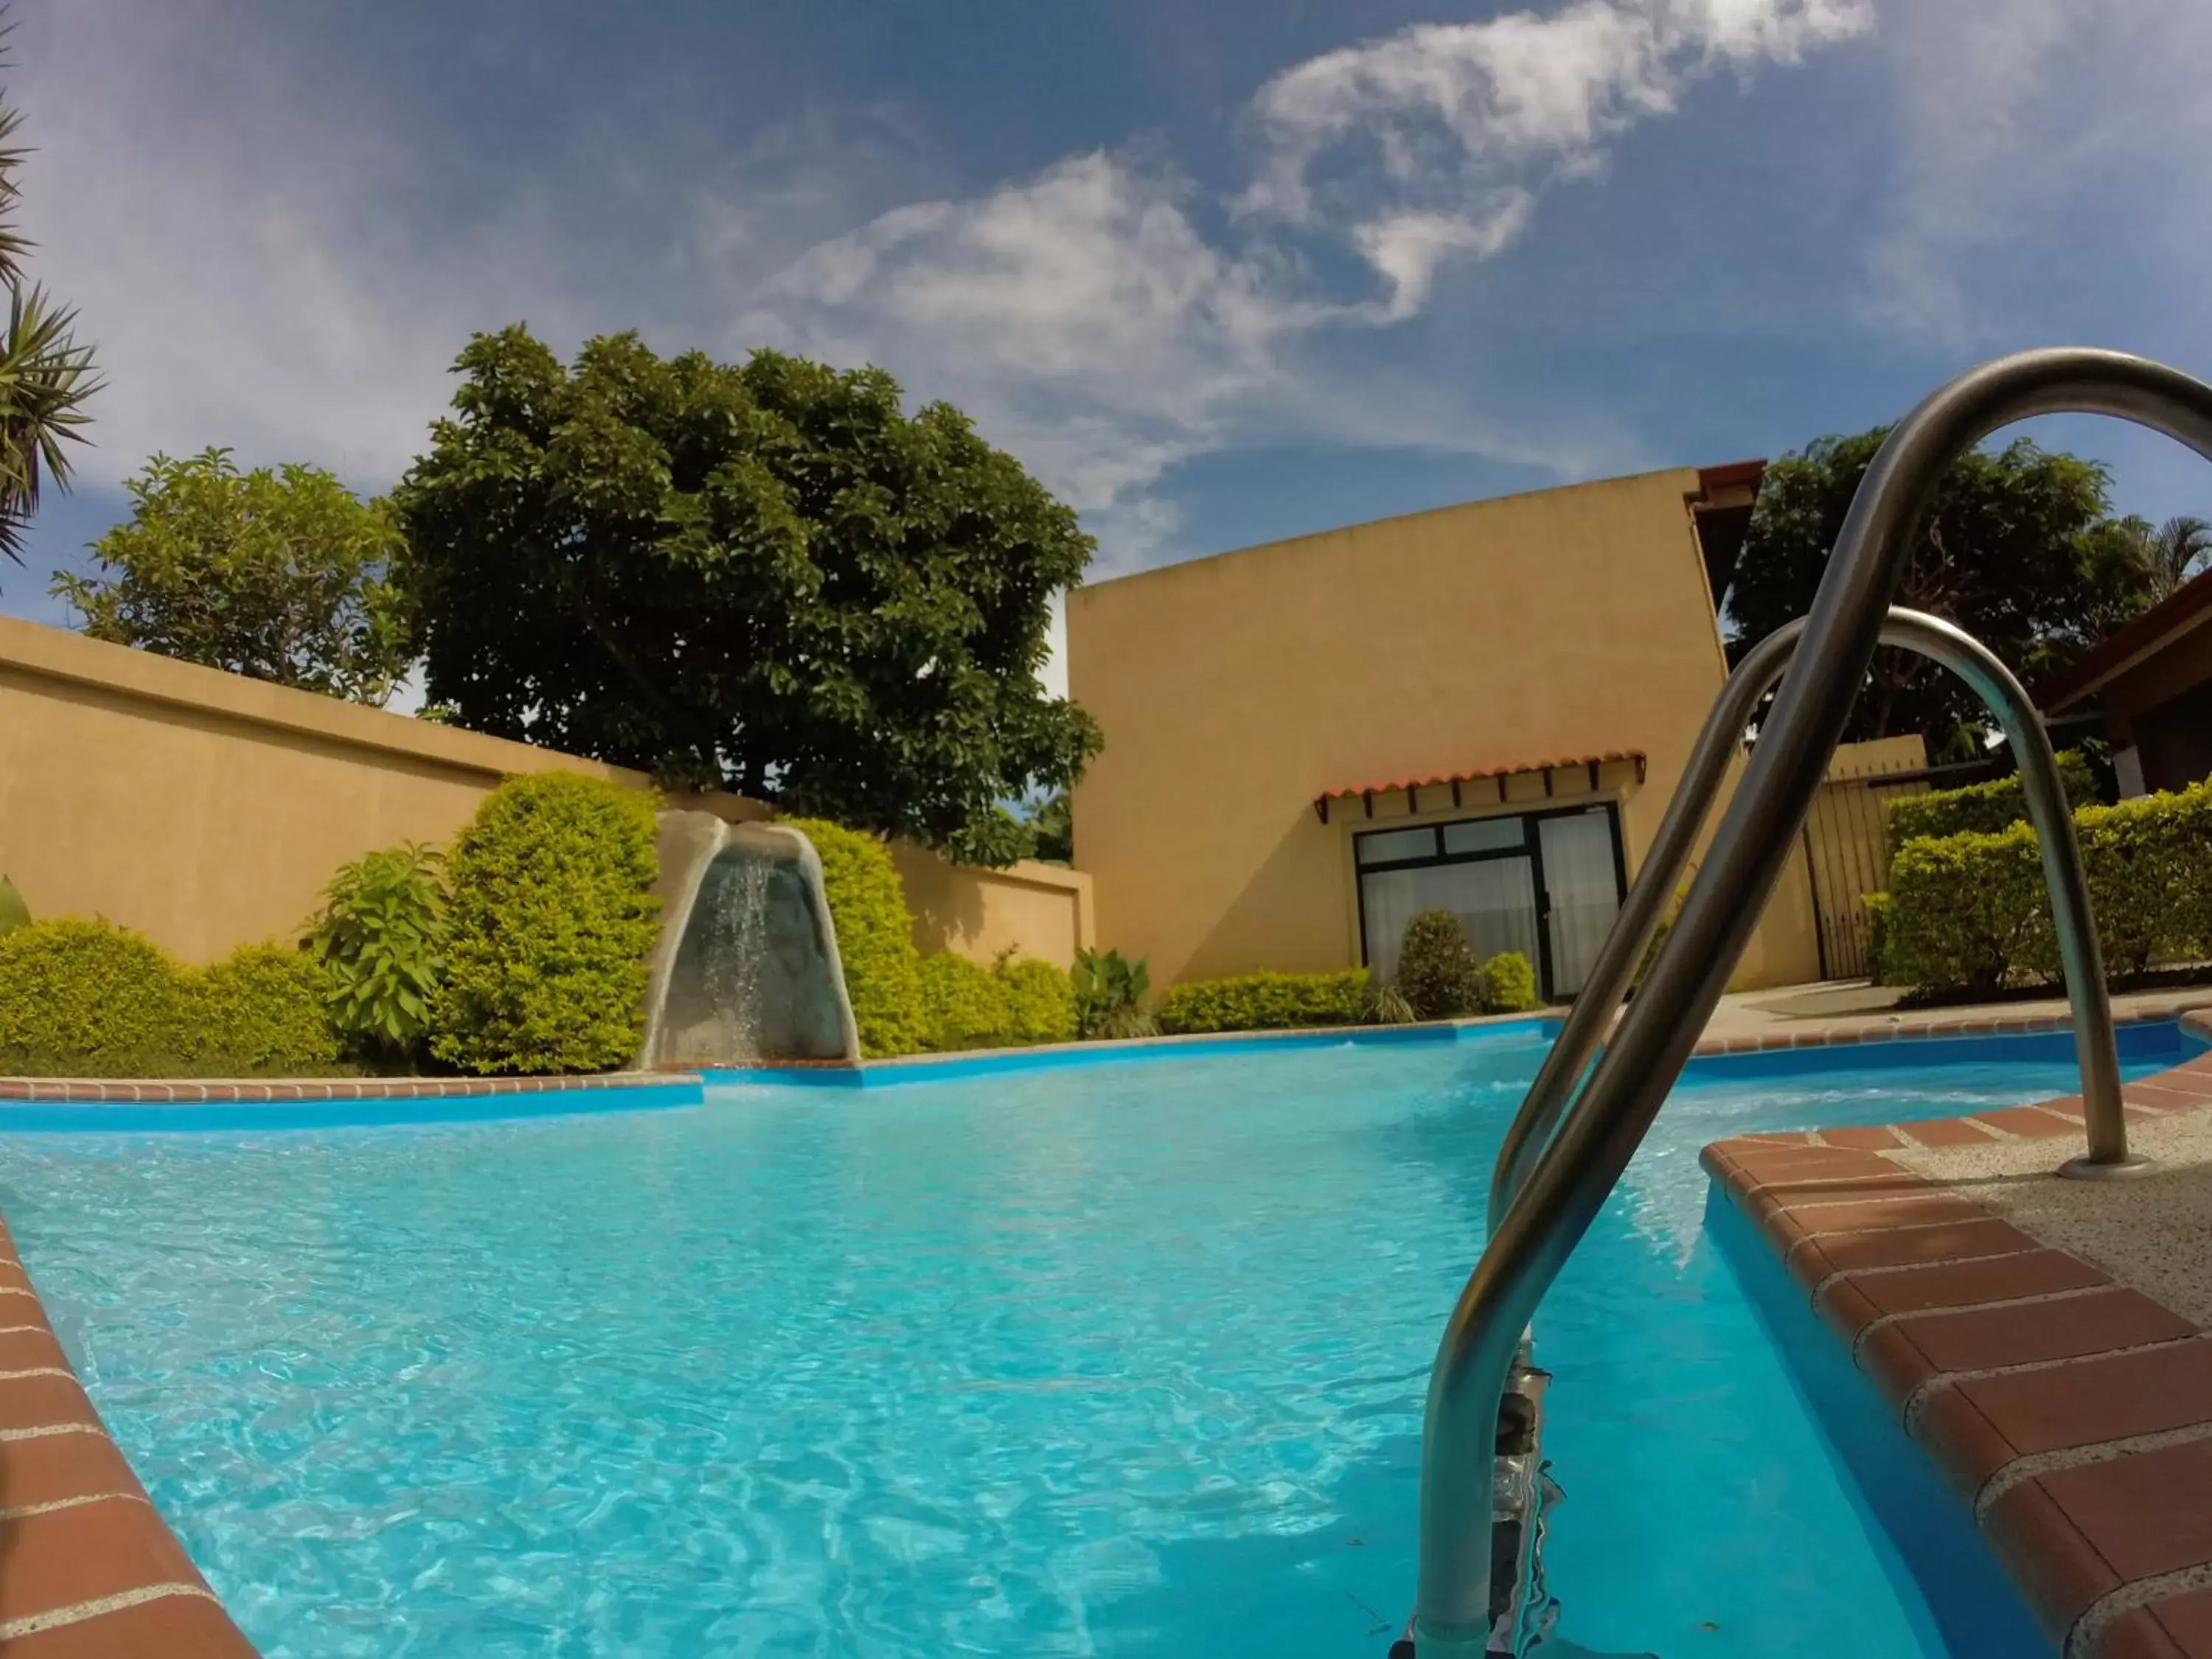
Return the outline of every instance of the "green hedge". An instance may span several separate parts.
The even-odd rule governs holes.
[[[1522,953],[1510,951],[1495,956],[1482,964],[1483,1011],[1491,1013],[1523,1012],[1541,1007],[1534,968]]]
[[[1889,840],[1893,848],[1915,838],[1940,838],[1963,833],[1998,834],[2027,817],[2021,781],[2016,774],[1981,784],[1893,799],[1887,806]],[[2066,750],[2055,757],[2069,803],[2078,808],[2095,805],[2096,784],[2087,763],[2078,751]]]
[[[999,1046],[1007,1042],[1011,1018],[1004,989],[988,969],[962,956],[947,952],[922,957],[919,967],[928,1048],[942,1053]]]
[[[808,836],[821,861],[825,900],[831,915],[845,981],[864,1056],[880,1058],[914,1053],[928,1045],[928,1021],[919,954],[913,942],[913,922],[901,880],[886,845],[876,837],[819,819],[796,819],[789,825]]]
[[[508,779],[489,793],[451,851],[444,976],[430,1011],[431,1051],[445,1063],[481,1073],[592,1072],[620,1067],[635,1059],[641,1030],[641,1006],[657,933],[655,802],[649,793],[573,773],[550,772]]]
[[[205,969],[184,969],[144,936],[102,921],[64,918],[25,925],[0,938],[0,1070],[21,1074],[76,1076],[292,1075],[329,1072],[338,1057],[337,1039],[324,1012],[324,980],[310,957],[268,944],[246,946]]]
[[[1078,1030],[1076,1003],[1070,974],[1053,964],[1037,960],[1002,957],[993,970],[1006,1004],[1008,1029],[1012,1041],[1025,1044],[1060,1043],[1075,1041]]]
[[[208,1072],[252,1075],[307,1074],[329,1071],[340,1058],[340,1037],[329,1015],[328,979],[312,955],[268,943],[242,947],[214,964],[182,975],[183,1049],[187,1058]]]
[[[954,953],[923,956],[919,965],[926,1018],[927,1046],[933,1051],[944,1052],[1073,1041],[1076,1034],[1075,1000],[1068,974],[1047,963],[1003,957],[989,969]]]
[[[1907,840],[1896,851],[1879,950],[1887,981],[1922,991],[1992,991],[2003,984],[2056,977],[2059,960],[2036,836],[2022,823],[2002,832]],[[2074,817],[2108,975],[2132,975],[2160,961],[2212,957],[2212,782],[2187,790],[2081,810]]]
[[[1359,1024],[1366,1020],[1372,997],[1368,970],[1361,969],[1339,972],[1297,974],[1272,972],[1176,984],[1167,992],[1157,1015],[1163,1029],[1170,1032],[1192,1033],[1292,1029]]]

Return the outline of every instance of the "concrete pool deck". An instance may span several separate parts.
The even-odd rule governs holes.
[[[2084,1131],[2078,1097],[1948,1120],[1747,1137],[1709,1146],[1704,1159],[1718,1188],[1753,1221],[1820,1317],[1966,1506],[2063,1659],[2212,1659],[2212,1052],[2125,1087],[2132,1139],[2160,1168],[2127,1181],[2062,1182],[2051,1173]],[[2184,1030],[2212,1042],[2212,1014],[2185,1016]]]

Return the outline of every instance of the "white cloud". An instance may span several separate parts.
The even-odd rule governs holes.
[[[908,388],[957,403],[1082,512],[1110,513],[1181,459],[1225,442],[1237,414],[1288,386],[1281,343],[1333,313],[1330,307],[1297,298],[1290,278],[1264,257],[1228,253],[1204,237],[1186,210],[1188,187],[1173,177],[1093,152],[976,198],[905,206],[813,249],[761,288],[734,331],[738,340],[771,340],[839,362],[878,361],[895,366]],[[1168,527],[1156,514],[1131,513],[1129,527],[1152,537]]]
[[[1399,323],[1422,312],[1448,259],[1493,258],[1523,235],[1549,183],[1589,173],[1609,142],[1638,119],[1672,111],[1684,89],[1717,70],[1784,62],[1869,27],[1867,0],[1579,0],[1553,14],[1517,13],[1479,24],[1423,26],[1297,64],[1260,88],[1249,112],[1260,149],[1251,184],[1232,202],[1230,234],[1207,231],[1205,201],[1175,172],[1095,151],[978,196],[903,206],[816,247],[762,287],[734,332],[842,362],[893,365],[907,386],[953,399],[1081,511],[1103,543],[1106,570],[1147,562],[1174,535],[1173,518],[1145,493],[1178,462],[1256,434],[1417,444],[1561,461],[1527,431],[1504,436],[1462,399],[1441,422],[1413,432],[1407,411],[1358,386],[1316,386],[1305,348],[1324,331]],[[1298,255],[1298,239],[1313,233],[1351,246],[1385,285],[1381,298],[1326,293]]]
[[[1516,12],[1477,23],[1418,25],[1382,40],[1326,53],[1279,74],[1255,94],[1251,111],[1262,155],[1255,179],[1239,203],[1244,211],[1307,225],[1349,222],[1351,239],[1391,287],[1390,317],[1418,308],[1438,261],[1455,251],[1486,258],[1507,246],[1528,225],[1533,191],[1556,179],[1584,176],[1601,164],[1606,144],[1641,120],[1673,113],[1686,88],[1717,70],[1798,62],[1808,50],[1851,38],[1872,28],[1871,0],[1579,0],[1552,13]]]

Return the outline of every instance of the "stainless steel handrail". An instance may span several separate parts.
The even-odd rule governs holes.
[[[2063,348],[2018,354],[1967,372],[1929,396],[1890,433],[1857,490],[1760,741],[1643,989],[1605,1046],[1577,1104],[1504,1216],[1450,1316],[1431,1381],[1423,1452],[1419,1589],[1413,1632],[1420,1659],[1480,1656],[1487,1635],[1492,1451],[1498,1404],[1522,1330],[1616,1183],[1698,1038],[1773,888],[1844,726],[1910,551],[1911,537],[1946,467],[1990,433],[2021,419],[2060,412],[2108,413],[2162,431],[2212,459],[2212,387],[2169,368],[2125,354]],[[2086,987],[2095,959],[2094,933],[2059,941],[2069,986]],[[2088,1167],[2120,1170],[2109,1136],[2093,1139]]]
[[[1747,652],[1717,696],[1616,921],[1501,1145],[1493,1170],[1487,1213],[1493,1234],[1569,1107],[1575,1089],[1642,959],[1758,704],[1781,678],[1808,622],[1799,617],[1775,630]],[[2030,820],[2037,831],[2061,935],[2096,948],[2070,815],[2046,733],[2029,702],[2002,661],[1965,632],[1938,617],[1893,606],[1883,621],[1879,642],[1927,657],[1961,676],[1996,713],[2019,764]],[[2124,1120],[2109,1001],[2100,963],[2091,963],[2072,1000],[2093,1161],[2126,1164]]]

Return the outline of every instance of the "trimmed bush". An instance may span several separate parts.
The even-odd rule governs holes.
[[[1485,978],[1458,917],[1448,910],[1434,909],[1419,914],[1409,921],[1401,939],[1395,979],[1408,1003],[1422,1019],[1437,1019],[1480,1012],[1484,1007]]]
[[[554,772],[507,779],[490,793],[453,847],[446,977],[431,1005],[431,1049],[439,1060],[480,1073],[592,1072],[620,1067],[635,1059],[641,1030],[641,1006],[657,931],[654,801],[647,793],[573,773]]]
[[[1906,841],[1893,859],[1880,956],[1887,981],[1924,993],[1959,990],[1987,993],[2006,983],[2056,977],[2060,964],[2037,840],[2030,827],[2021,823],[1997,835],[1971,834]],[[2179,793],[2154,795],[2074,814],[2108,974],[2138,974],[2156,962],[2212,955],[2212,782]]]
[[[1191,1033],[1273,1030],[1361,1024],[1367,1020],[1373,1000],[1368,972],[1360,969],[1338,972],[1299,974],[1268,972],[1207,981],[1186,981],[1170,988],[1159,1008],[1159,1024],[1168,1032]]]
[[[999,983],[1006,1006],[1010,1040],[1023,1044],[1061,1043],[1074,1041],[1078,1034],[1076,1000],[1070,975],[1049,962],[1001,957],[992,970]]]
[[[807,836],[821,860],[825,899],[831,914],[843,975],[865,1056],[881,1058],[914,1053],[927,1046],[929,1031],[919,955],[913,940],[913,923],[900,878],[884,842],[874,836],[818,819],[796,819],[789,825]]]
[[[1483,988],[1482,1006],[1485,1012],[1492,1013],[1524,1012],[1541,1006],[1534,969],[1524,954],[1510,951],[1495,956],[1481,965]]]
[[[337,1039],[325,1014],[325,981],[311,957],[271,943],[246,946],[204,969],[184,969],[144,936],[102,921],[64,918],[26,926],[0,939],[0,1072],[68,1076],[284,1075],[327,1073],[338,1059]]]
[[[1011,1017],[1004,986],[990,969],[957,954],[947,952],[921,957],[919,965],[928,1048],[941,1053],[1004,1045],[1010,1038]]]
[[[220,961],[180,976],[182,1048],[193,1066],[216,1074],[301,1075],[328,1072],[340,1058],[339,1037],[327,1012],[329,981],[311,955],[270,942],[242,947]]]
[[[24,926],[0,938],[0,1070],[20,1073],[106,1076],[160,1074],[173,1068],[184,1044],[184,998],[178,969],[164,951],[141,934],[103,921],[61,918]]]
[[[1887,807],[1889,839],[1893,848],[1915,838],[1940,838],[1962,833],[1997,834],[2027,819],[2023,789],[2018,774],[1981,784],[1893,799]],[[2086,759],[2076,750],[2058,752],[2056,761],[2069,805],[2078,809],[2096,805],[2096,781]]]

